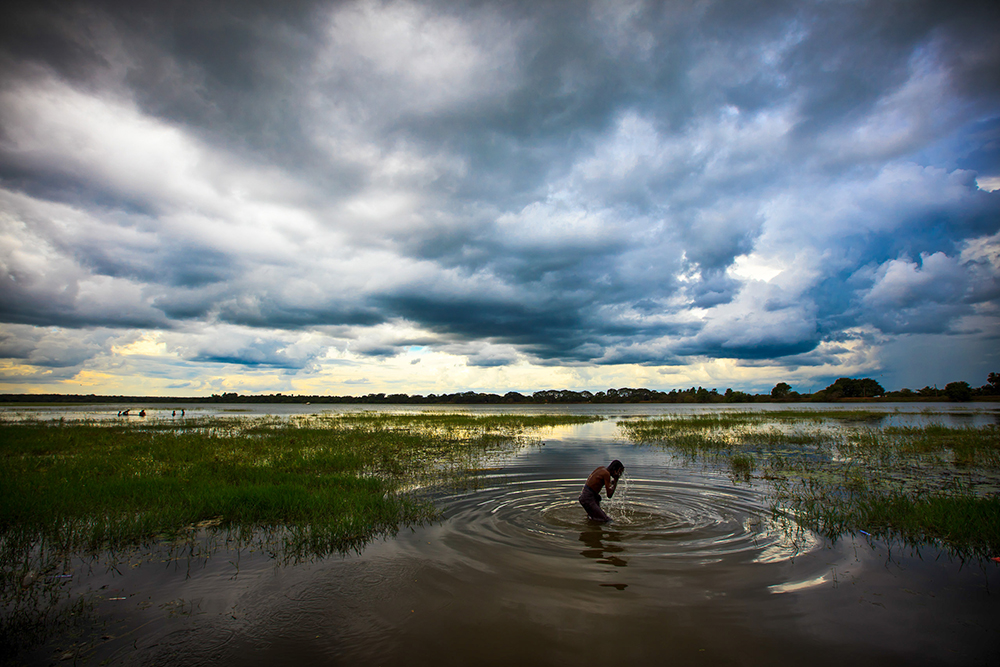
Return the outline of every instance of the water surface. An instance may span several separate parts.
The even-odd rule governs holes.
[[[188,419],[211,417],[255,417],[272,416],[283,417],[351,413],[375,411],[396,414],[447,413],[502,414],[568,414],[599,415],[609,419],[690,415],[703,413],[740,412],[766,413],[783,411],[816,412],[852,412],[859,411],[879,413],[885,416],[877,422],[882,426],[918,426],[933,422],[949,426],[980,426],[988,424],[1000,424],[1000,403],[909,402],[891,403],[840,403],[682,404],[556,404],[450,405],[281,404],[172,403],[128,404],[117,406],[108,404],[42,405],[0,404],[0,420],[38,419],[43,420],[83,420],[106,421],[120,419],[118,412],[128,407],[131,421],[141,420],[138,412],[145,410],[147,420],[166,420],[176,424]]]
[[[542,442],[486,461],[459,487],[420,489],[444,512],[441,521],[404,530],[355,554],[295,564],[282,562],[266,551],[228,548],[219,535],[185,547],[162,545],[130,554],[69,563],[59,586],[88,595],[93,604],[79,633],[59,637],[25,657],[39,665],[63,656],[115,664],[428,664],[453,665],[566,664],[614,661],[632,664],[765,664],[796,660],[820,665],[949,664],[1000,664],[1000,570],[992,563],[959,563],[929,548],[919,552],[850,535],[833,542],[786,521],[775,522],[759,489],[733,482],[724,472],[621,440],[614,420],[542,430]],[[575,500],[590,470],[615,458],[624,461],[628,471],[617,498],[602,504],[616,520],[611,526],[591,523]],[[654,413],[657,406],[595,406],[613,417]]]

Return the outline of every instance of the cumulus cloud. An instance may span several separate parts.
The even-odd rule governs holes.
[[[875,270],[872,277],[873,284],[861,299],[871,321],[884,332],[901,333],[905,332],[938,333],[950,331],[959,323],[961,316],[973,314],[975,304],[995,299],[997,295],[997,276],[970,262],[962,262],[961,257],[951,257],[942,252],[922,255],[917,262],[904,258],[889,260]]]

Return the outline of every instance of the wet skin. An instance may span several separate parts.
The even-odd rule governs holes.
[[[591,473],[585,484],[598,494],[603,486],[606,491],[607,498],[612,498],[620,475],[622,471],[618,471],[618,475],[612,474],[605,466],[600,466]]]

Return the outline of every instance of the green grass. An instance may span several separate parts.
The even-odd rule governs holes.
[[[182,432],[157,430],[130,425],[109,427],[86,425],[56,427],[41,425],[4,426],[3,462],[0,482],[6,491],[0,503],[0,530],[9,535],[40,536],[66,550],[116,548],[217,516],[223,525],[314,523],[334,527],[350,543],[356,525],[371,526],[376,533],[404,520],[419,520],[422,508],[393,494],[391,476],[361,476],[366,466],[379,471],[379,461],[366,452],[372,434],[346,430],[322,434],[314,429],[279,429],[242,433],[232,427]],[[394,437],[389,445],[405,449],[406,437]]]
[[[796,520],[829,535],[836,536],[863,532],[871,536],[885,538],[902,537],[905,542],[915,545],[932,543],[963,559],[985,559],[997,553],[997,537],[1000,533],[1000,497],[946,496],[913,497],[899,492],[883,492],[861,489],[849,494],[830,493],[828,489],[811,488],[808,493],[787,495],[783,500],[793,506]]]
[[[706,429],[729,429],[745,426],[756,426],[762,424],[818,424],[830,422],[840,424],[853,424],[858,423],[877,424],[892,414],[885,412],[858,410],[728,410],[717,412],[704,412],[693,414],[672,415],[654,418],[638,419],[625,419],[618,423],[622,428],[630,431],[632,436],[645,441],[665,437],[680,431],[698,431]]]
[[[740,479],[748,482],[755,469],[756,462],[753,456],[748,454],[734,454],[729,460],[731,475],[735,479]]]
[[[5,544],[42,541],[68,551],[109,549],[130,545],[210,519],[222,527],[294,527],[315,531],[329,538],[328,551],[351,549],[406,522],[418,522],[434,516],[433,508],[400,490],[458,473],[484,454],[523,443],[527,433],[540,427],[590,420],[578,417],[444,414],[427,416],[363,413],[355,415],[283,421],[272,418],[189,420],[181,427],[167,422],[99,424],[8,423],[0,425],[0,530]]]
[[[834,539],[846,533],[864,533],[887,539],[899,539],[912,545],[935,544],[962,558],[986,559],[1000,554],[1000,427],[994,425],[956,428],[935,424],[919,427],[879,426],[886,414],[864,411],[763,411],[751,413],[727,412],[618,422],[623,435],[637,444],[659,447],[724,468],[735,483],[756,483],[767,493],[776,512],[793,516],[798,524],[813,528]]]
[[[994,468],[1000,468],[1000,426],[992,425],[979,428],[966,427],[952,428],[939,425],[932,425],[924,428],[900,427],[892,427],[884,429],[884,435],[899,442],[900,449],[907,453],[923,454],[928,453],[950,453],[957,465],[979,465]]]

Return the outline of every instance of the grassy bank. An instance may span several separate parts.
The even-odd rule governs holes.
[[[768,495],[775,515],[794,518],[796,523],[819,531],[834,539],[849,533],[900,541],[915,546],[932,543],[961,558],[986,559],[1000,554],[1000,429],[995,425],[956,428],[933,424],[919,427],[882,426],[886,413],[859,411],[786,411],[743,413],[720,413],[620,421],[622,433],[634,443],[662,447],[693,460],[703,460],[727,468],[734,482],[758,484]]]

